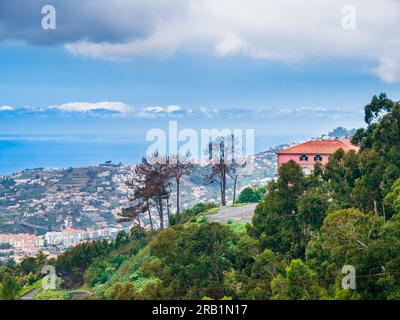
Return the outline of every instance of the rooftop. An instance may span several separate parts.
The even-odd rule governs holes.
[[[337,139],[335,140],[313,140],[279,151],[278,154],[332,154],[338,150],[338,149],[342,149],[346,152],[353,150],[357,152],[360,149],[356,146],[352,145],[349,139]]]

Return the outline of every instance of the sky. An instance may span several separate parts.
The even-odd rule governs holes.
[[[259,135],[292,136],[313,136],[325,133],[338,126],[351,128],[363,126],[363,108],[375,94],[386,92],[391,99],[398,100],[400,84],[400,34],[397,27],[400,20],[400,2],[395,0],[364,0],[348,1],[330,0],[328,4],[319,0],[250,0],[245,2],[237,0],[114,0],[110,1],[96,0],[0,0],[0,136],[4,139],[14,135],[37,136],[62,135],[115,135],[128,134],[140,140],[149,129],[159,127],[166,128],[169,120],[177,120],[180,128],[253,128]],[[48,11],[41,12],[46,4],[55,8],[55,29],[43,30],[42,20],[49,18]]]

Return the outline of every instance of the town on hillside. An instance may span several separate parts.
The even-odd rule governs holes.
[[[25,257],[35,257],[40,251],[51,257],[55,257],[66,250],[83,242],[104,239],[114,239],[120,231],[128,232],[132,225],[131,221],[120,223],[119,218],[122,208],[129,206],[129,188],[126,184],[126,177],[130,176],[135,167],[108,162],[99,166],[63,169],[31,169],[0,178],[0,260],[4,263],[11,260],[18,262]],[[279,146],[255,155],[255,168],[250,175],[242,176],[238,179],[237,194],[250,186],[264,186],[276,176],[277,168],[291,160],[299,164],[305,174],[310,174],[316,163],[326,164],[333,153],[339,149],[357,151],[358,147],[351,144],[348,131],[339,127],[329,134],[301,143]],[[182,178],[180,196],[183,209],[188,209],[199,203],[220,203],[221,199],[217,183],[205,184],[204,179],[207,174],[207,169],[197,165],[188,175]],[[139,219],[145,228],[160,227],[160,222],[156,212],[152,212],[151,217],[144,215]],[[235,186],[228,183],[227,193],[227,201],[231,203]],[[176,213],[176,202],[171,201],[168,210]],[[245,220],[251,218],[254,208],[250,211]],[[171,198],[176,198],[176,192],[172,191]],[[340,137],[334,136],[339,133],[347,135]],[[223,220],[228,221],[231,217],[227,215]],[[169,224],[168,216],[164,223]],[[232,218],[243,220],[240,216]]]

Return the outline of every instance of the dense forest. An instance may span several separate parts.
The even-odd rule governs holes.
[[[277,178],[266,186],[266,190],[248,190],[238,196],[238,202],[259,202],[252,223],[243,228],[235,228],[234,224],[208,223],[206,217],[198,218],[201,213],[213,208],[213,204],[200,204],[191,209],[182,211],[180,219],[161,231],[147,231],[137,225],[129,235],[121,234],[112,242],[105,241],[82,244],[49,261],[42,255],[36,258],[27,258],[19,264],[0,267],[1,294],[2,299],[15,299],[22,288],[42,278],[41,269],[46,264],[54,265],[59,278],[57,290],[38,292],[38,298],[60,297],[60,292],[77,288],[84,289],[92,293],[85,299],[400,299],[400,104],[391,100],[382,93],[365,106],[365,128],[357,130],[353,137],[353,143],[360,146],[360,152],[338,150],[324,167],[317,164],[312,174],[306,176],[295,162],[290,162],[280,167]],[[343,289],[342,280],[347,274],[341,272],[344,266],[353,266],[356,273],[356,289]]]

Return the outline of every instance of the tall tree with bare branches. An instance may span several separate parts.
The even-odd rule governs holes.
[[[131,214],[142,209],[148,212],[151,225],[153,225],[151,217],[151,211],[150,206],[153,205],[157,210],[160,222],[160,230],[164,230],[165,203],[170,195],[170,191],[169,184],[171,176],[169,157],[161,157],[156,151],[152,156],[143,158],[140,164],[136,165],[134,171],[133,176],[130,181],[127,182],[127,186],[134,189],[134,196],[130,201],[134,203],[138,201],[141,203],[140,207],[141,209],[136,208],[131,210]]]
[[[204,183],[209,184],[216,182],[219,184],[220,190],[221,199],[221,203],[224,207],[226,204],[226,196],[227,178],[231,176],[233,172],[235,165],[235,158],[236,146],[237,142],[233,134],[225,137],[221,136],[217,137],[212,141],[210,141],[207,151],[209,156],[210,167],[211,173],[204,178]],[[237,177],[233,180],[237,181]]]
[[[170,161],[170,169],[171,175],[174,180],[176,189],[176,223],[179,223],[180,217],[180,190],[181,178],[186,175],[190,174],[194,167],[194,163],[190,159],[190,154],[188,153],[184,155],[179,154],[171,156]]]

